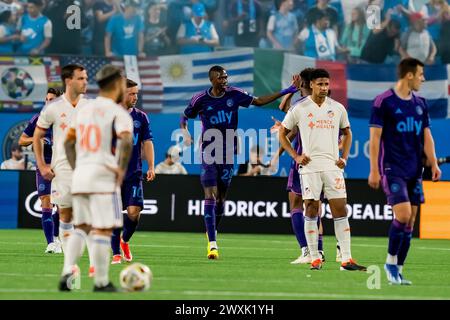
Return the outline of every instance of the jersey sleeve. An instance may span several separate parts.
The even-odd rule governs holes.
[[[114,128],[116,135],[120,135],[121,133],[126,132],[132,133],[133,131],[133,122],[131,116],[123,110],[123,112],[118,112],[115,118],[114,124]]]
[[[193,96],[187,108],[185,109],[184,114],[187,118],[189,118],[193,119],[197,117],[202,108],[201,103],[200,94]]]
[[[298,122],[297,119],[295,112],[295,109],[291,109],[286,115],[283,121],[282,120],[282,124],[286,129],[291,130],[296,126]]]
[[[142,123],[141,130],[142,141],[146,141],[148,140],[153,141],[153,136],[151,128],[149,119],[147,115],[145,114],[143,114],[143,119]]]
[[[42,110],[38,118],[36,126],[39,127],[43,129],[47,129],[54,123],[55,119],[54,120],[53,104],[50,104]]]
[[[38,118],[38,115],[34,116],[33,117],[29,122],[27,126],[24,130],[23,133],[27,135],[29,137],[31,137],[35,134],[34,133],[36,126]]]
[[[245,91],[237,88],[234,89],[234,90],[237,97],[238,103],[239,106],[247,108],[252,104],[254,100],[254,96],[253,96]]]
[[[339,122],[340,129],[342,129],[350,127],[350,124],[347,111],[345,108],[346,107],[341,106],[342,110],[342,114],[340,120],[340,124]]]
[[[370,128],[371,127],[377,127],[382,128],[384,125],[384,105],[383,101],[376,98],[372,107],[371,111],[371,115],[369,123]]]
[[[423,123],[424,123],[423,127],[426,128],[428,127],[429,129],[431,126],[431,122],[430,118],[428,105],[425,99],[422,99],[423,103]]]

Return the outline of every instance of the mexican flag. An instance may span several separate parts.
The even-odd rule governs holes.
[[[272,50],[256,49],[254,56],[255,61],[254,78],[254,94],[257,96],[263,96],[280,90],[287,87],[291,84],[292,76],[298,73],[305,68],[309,67],[326,69],[330,74],[330,81],[331,97],[347,107],[347,92],[346,69],[344,63],[325,61],[321,61],[308,57]],[[279,101],[271,104],[270,107],[274,108],[278,108]]]

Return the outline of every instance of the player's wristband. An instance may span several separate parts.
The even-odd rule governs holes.
[[[187,124],[188,120],[188,118],[183,114],[181,114],[180,119],[180,126],[185,126]]]
[[[298,89],[295,85],[291,85],[291,86],[280,91],[280,94],[284,96],[285,95],[291,93],[295,93],[299,90]]]
[[[342,160],[340,161],[343,161],[346,166],[347,164],[347,160],[343,158],[339,158]]]

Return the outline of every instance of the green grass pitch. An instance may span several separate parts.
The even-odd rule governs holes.
[[[450,299],[450,240],[425,240],[413,239],[412,246],[404,271],[405,277],[413,281],[413,286],[392,286],[387,283],[383,267],[386,252],[387,238],[373,238],[353,237],[352,242],[352,254],[360,264],[380,267],[380,289],[369,289],[367,283],[376,284],[377,273],[339,271],[339,266],[335,261],[335,238],[330,236],[325,237],[324,245],[327,261],[321,271],[310,271],[308,265],[291,265],[290,261],[297,257],[299,252],[294,235],[263,235],[219,234],[220,260],[212,261],[206,259],[206,240],[204,234],[192,233],[136,232],[131,242],[131,247],[135,262],[142,262],[150,267],[154,276],[151,289],[143,293],[125,293],[101,294],[92,292],[92,280],[87,277],[88,263],[86,252],[79,264],[82,272],[81,290],[68,293],[57,292],[57,285],[63,262],[63,255],[44,254],[45,244],[43,233],[39,230],[0,230],[0,299],[149,299],[153,300],[226,299],[281,299],[285,300],[304,299]],[[125,265],[111,265],[111,279],[117,286],[120,271]]]

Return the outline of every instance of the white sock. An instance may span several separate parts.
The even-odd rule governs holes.
[[[317,218],[310,218],[305,216],[304,229],[309,251],[310,252],[311,260],[313,261],[317,259],[321,259],[318,251],[318,234],[319,232],[317,224]]]
[[[391,255],[388,253],[386,260],[386,264],[398,265],[397,264],[397,255]]]
[[[93,265],[95,269],[94,281],[95,285],[101,287],[106,286],[109,282],[109,277],[110,251],[111,236],[107,236],[94,234],[92,237],[92,249]]]
[[[402,274],[403,269],[403,265],[398,265],[398,269],[400,274]]]
[[[339,244],[342,257],[342,262],[348,262],[352,258],[351,251],[351,236],[349,223],[347,217],[340,218],[334,219],[335,234]]]
[[[89,259],[89,265],[90,267],[94,265],[94,261],[93,250],[92,245],[93,247],[93,242],[92,235],[88,235],[86,239],[87,248]]]
[[[62,275],[68,274],[72,273],[73,267],[77,263],[79,259],[82,255],[84,251],[85,244],[87,235],[82,229],[75,229],[72,233],[67,242],[64,257],[64,265]]]
[[[217,249],[218,249],[217,242],[215,241],[211,241],[209,242],[210,244],[210,249],[216,248]]]
[[[62,248],[65,255],[67,243],[70,236],[74,229],[73,224],[71,223],[66,223],[60,220],[59,232]]]

